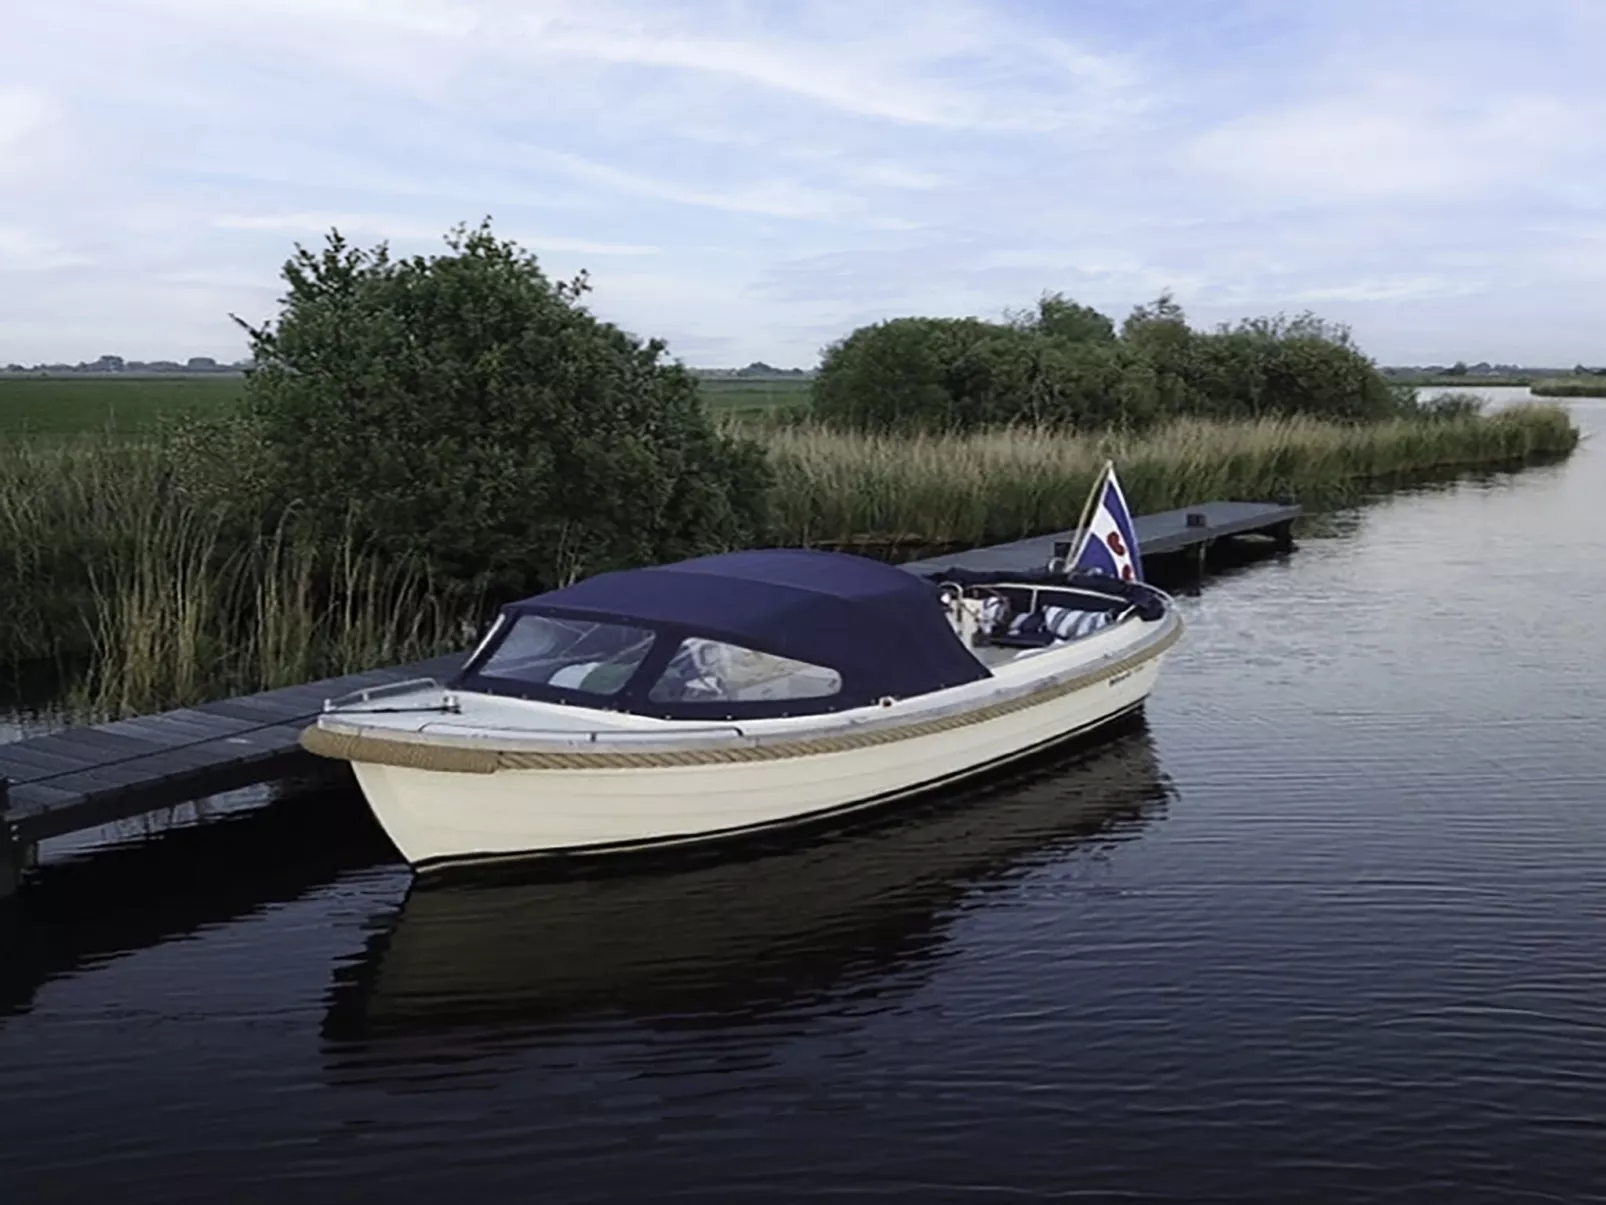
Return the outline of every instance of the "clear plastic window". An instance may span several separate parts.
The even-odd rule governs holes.
[[[841,691],[841,675],[833,669],[694,636],[683,641],[648,695],[654,702],[745,702],[825,698]]]
[[[649,630],[614,624],[538,615],[521,615],[495,650],[478,670],[479,674],[604,696],[613,696],[621,690],[649,652],[655,635]]]

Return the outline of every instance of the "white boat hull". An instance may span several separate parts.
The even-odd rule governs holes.
[[[407,861],[418,871],[479,861],[532,857],[611,854],[721,840],[822,820],[889,803],[980,774],[1092,730],[1139,707],[1154,688],[1162,659],[1158,652],[1129,669],[1071,691],[970,723],[824,752],[703,763],[612,767],[503,769],[493,773],[463,773],[354,759],[354,771],[377,819]]]

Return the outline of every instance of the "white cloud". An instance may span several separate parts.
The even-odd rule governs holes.
[[[1400,301],[1469,296],[1486,291],[1487,285],[1477,280],[1456,280],[1432,276],[1389,277],[1373,278],[1300,289],[1288,294],[1290,300],[1305,302],[1337,301]]]
[[[265,214],[224,214],[214,219],[211,225],[221,230],[309,235],[322,235],[334,229],[346,235],[358,235],[386,240],[412,242],[439,242],[447,232],[446,228],[384,215],[328,212],[292,212]],[[508,237],[533,250],[550,250],[614,256],[657,255],[659,248],[644,244],[616,243],[514,231],[500,233],[500,237]]]
[[[206,0],[140,0],[162,12],[268,39],[281,49],[365,76],[384,75],[399,83],[440,80],[442,64],[456,68],[465,52],[489,59],[570,71],[576,64],[719,77],[739,89],[785,95],[856,117],[934,128],[1035,131],[1104,128],[1113,119],[1142,107],[1139,76],[1125,56],[1096,53],[1073,39],[1009,20],[984,0],[881,0],[874,12],[835,0],[805,0],[784,6],[592,0],[497,0],[476,4],[434,0],[244,0],[224,6]]]
[[[0,86],[0,181],[15,181],[7,187],[25,187],[30,183],[41,184],[54,177],[60,166],[63,155],[58,108],[43,90]],[[0,205],[8,199],[0,196]]]
[[[51,107],[42,93],[18,88],[0,88],[0,155],[10,155],[26,138],[42,129],[48,120]]]
[[[527,156],[575,179],[601,186],[608,190],[682,205],[787,218],[813,218],[844,214],[856,207],[852,199],[806,186],[783,182],[763,181],[736,186],[728,190],[679,183],[593,161],[569,152],[529,151]]]
[[[82,267],[93,262],[92,257],[72,250],[51,239],[21,227],[0,226],[0,272],[44,272],[57,269]]]
[[[1363,90],[1236,117],[1200,135],[1187,150],[1187,164],[1201,173],[1221,176],[1262,197],[1310,200],[1323,203],[1458,196],[1508,183],[1521,184],[1528,175],[1546,172],[1582,144],[1595,124],[1571,106],[1541,94],[1506,94],[1492,91],[1480,98],[1405,79],[1383,78]]]

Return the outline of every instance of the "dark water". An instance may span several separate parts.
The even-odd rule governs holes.
[[[220,1202],[433,1201],[1580,1201],[1606,1201],[1606,654],[1605,455],[1588,444],[1568,465],[1381,501],[1293,555],[1219,579],[1185,603],[1190,628],[1139,728],[1094,751],[874,832],[746,863],[600,882],[408,891],[408,880],[351,795],[323,793],[98,853],[57,856],[0,938],[0,1201]],[[1606,430],[1606,405],[1578,402],[1582,422]]]

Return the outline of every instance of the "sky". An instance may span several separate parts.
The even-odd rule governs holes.
[[[823,347],[861,325],[903,315],[1000,317],[1054,290],[1116,318],[1169,289],[1196,326],[1304,309],[1351,325],[1362,348],[1383,363],[1606,364],[1606,0],[548,0],[21,0],[0,18],[0,363],[246,355],[233,314],[257,323],[277,313],[283,260],[333,227],[364,246],[386,239],[395,253],[437,253],[449,228],[488,217],[556,277],[590,273],[589,308],[694,366],[815,366]]]

